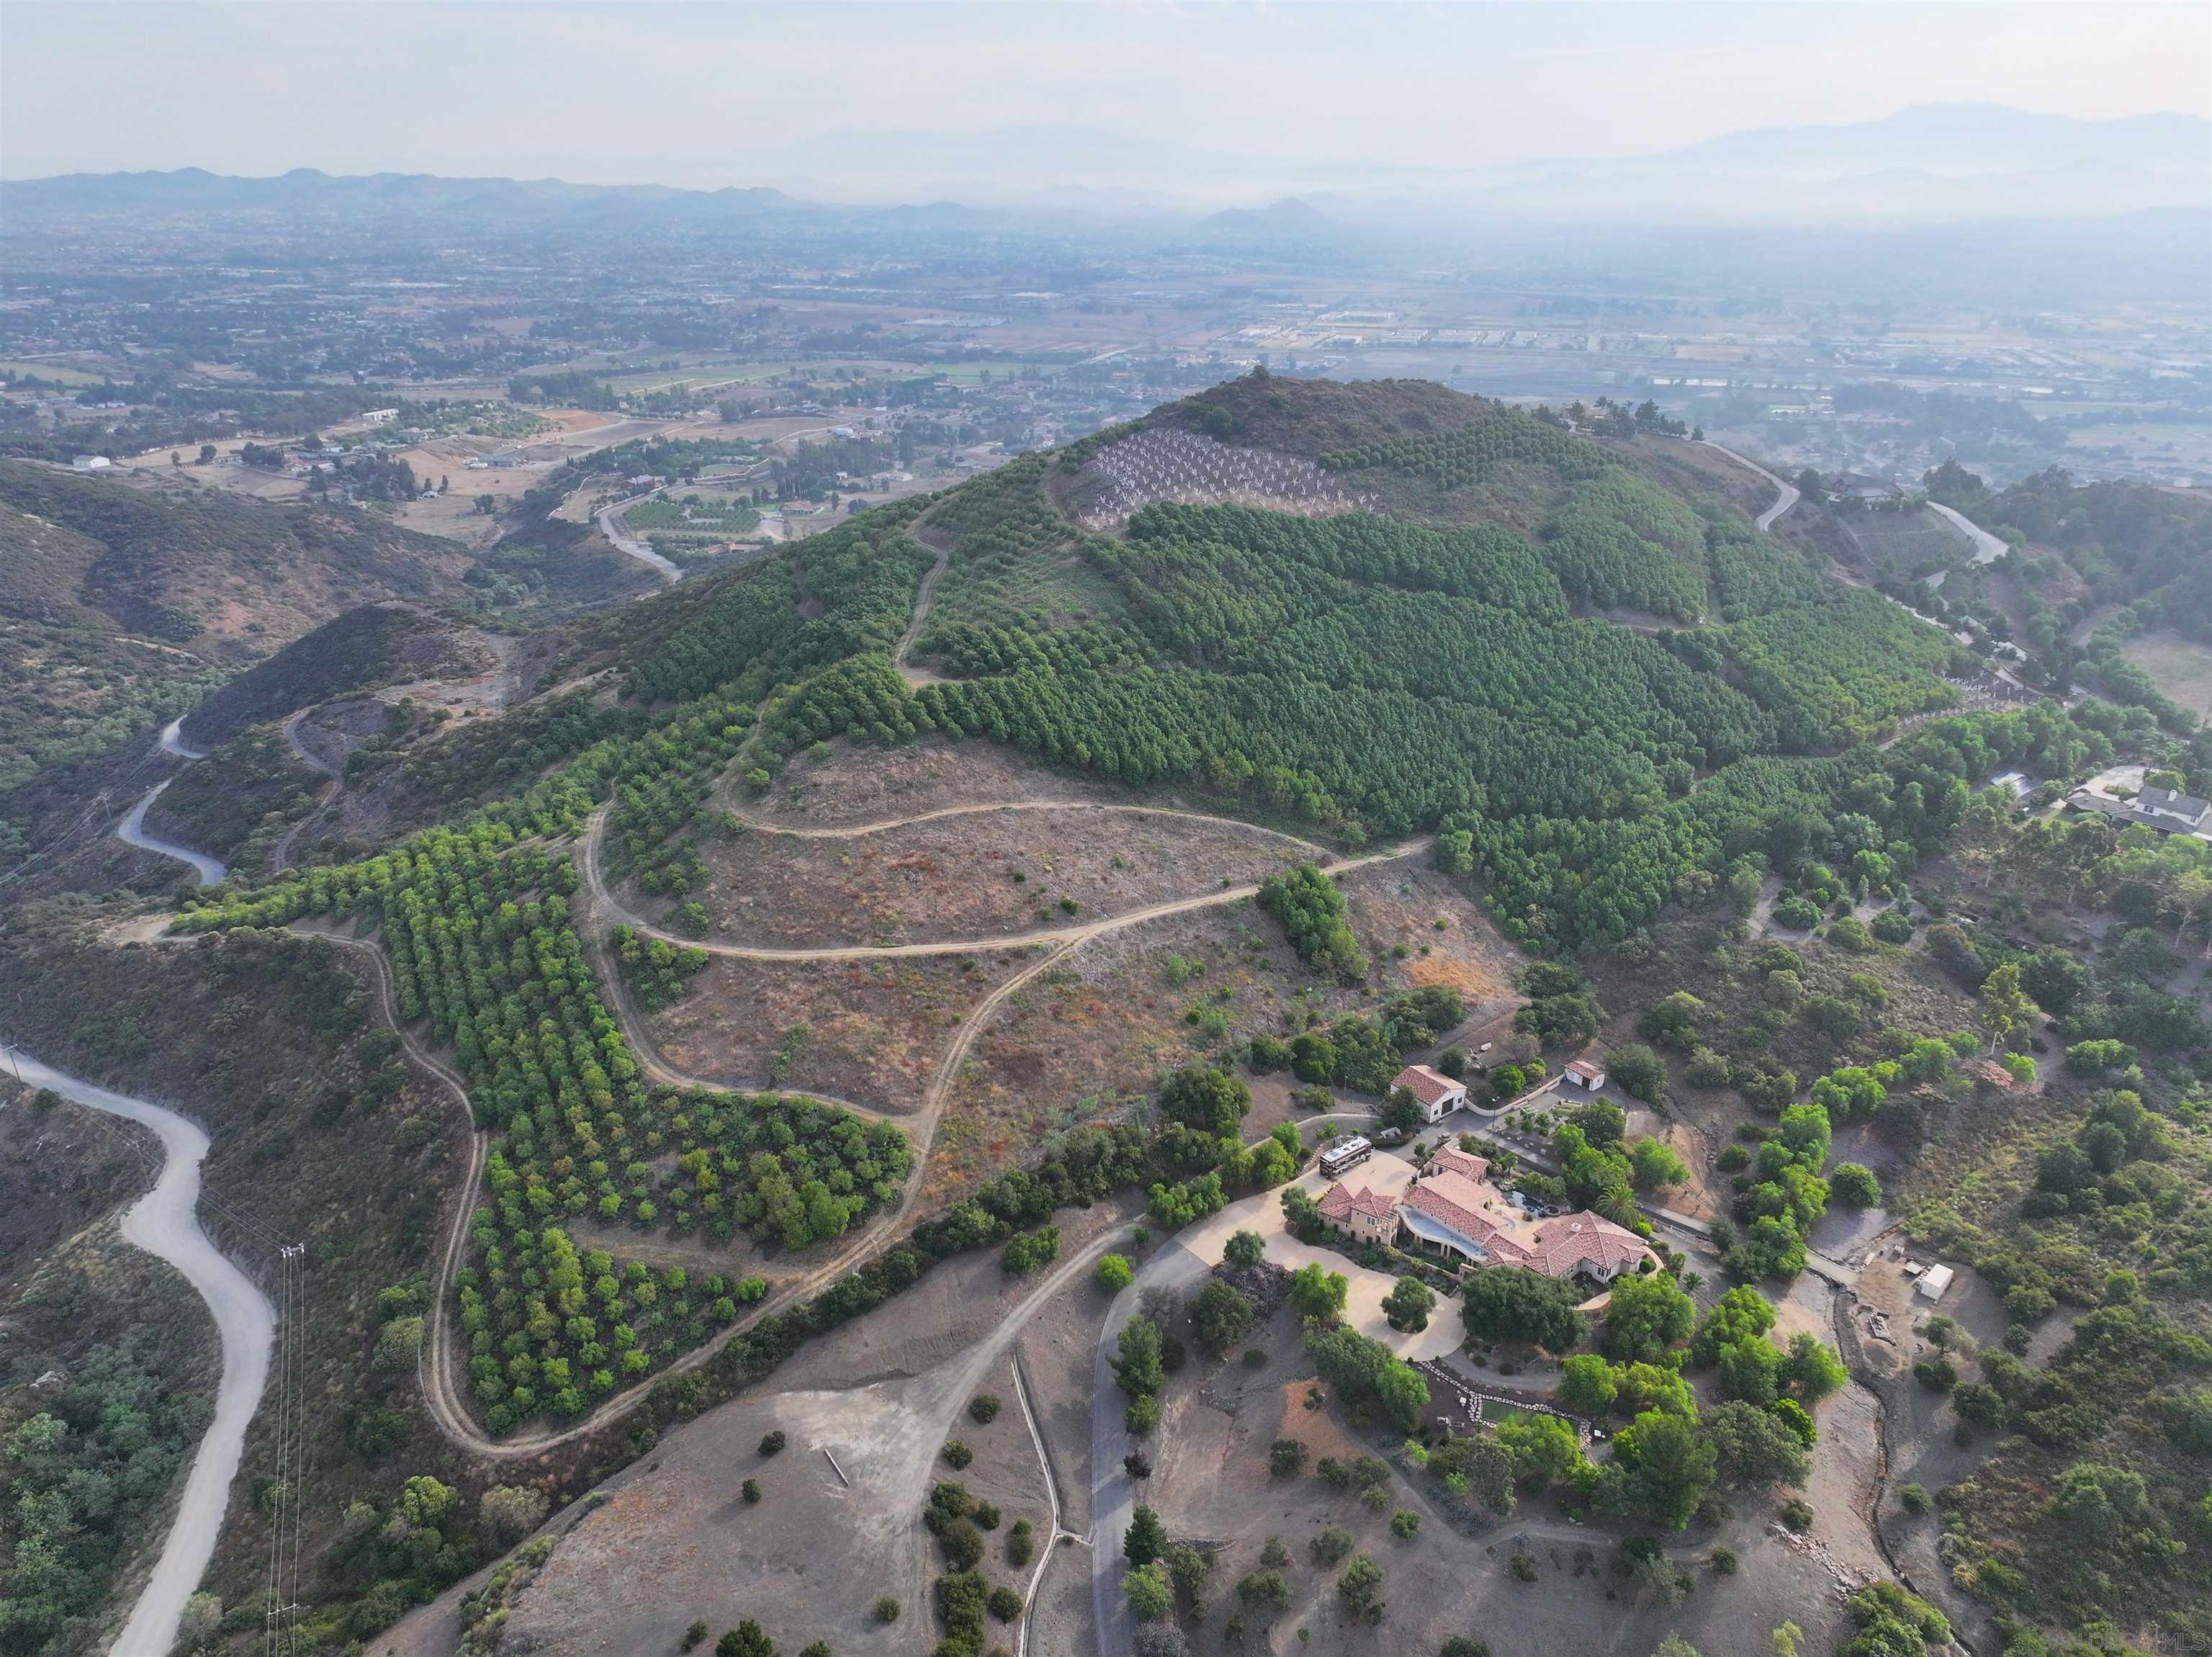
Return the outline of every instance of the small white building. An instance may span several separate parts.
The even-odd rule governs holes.
[[[1589,1092],[1596,1092],[1606,1086],[1607,1074],[1601,1065],[1592,1061],[1578,1059],[1571,1062],[1565,1067],[1563,1075],[1565,1082]]]
[[[1954,1280],[1954,1268],[1945,1264],[1932,1265],[1918,1277],[1915,1286],[1916,1294],[1932,1303],[1939,1301]]]
[[[362,423],[370,426],[381,426],[393,423],[398,417],[398,408],[386,408],[363,411],[360,417]]]
[[[1432,1124],[1442,1121],[1445,1116],[1466,1105],[1468,1094],[1464,1081],[1457,1081],[1425,1065],[1413,1065],[1403,1069],[1393,1081],[1392,1088],[1404,1087],[1412,1092],[1424,1108],[1426,1121]]]
[[[100,454],[80,454],[71,457],[70,466],[74,471],[88,472],[110,468],[112,464],[109,457]]]

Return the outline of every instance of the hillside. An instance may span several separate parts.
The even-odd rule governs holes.
[[[465,624],[415,606],[390,601],[354,608],[325,623],[224,685],[187,715],[182,734],[193,746],[210,746],[226,740],[251,726],[286,716],[342,694],[380,688],[415,679],[453,679],[485,672],[497,665],[497,655],[480,631]]]
[[[0,464],[0,791],[15,786],[40,769],[96,754],[128,735],[185,711],[242,667],[352,606],[392,598],[464,601],[470,555],[448,542],[399,529],[367,514],[312,507],[276,507],[210,490],[168,490],[13,461]]]
[[[1955,715],[1964,655],[1950,636],[1749,526],[1759,491],[1706,449],[1657,432],[1605,438],[1439,388],[1250,378],[1094,438],[848,521],[759,562],[561,626],[532,646],[538,692],[444,712],[366,693],[404,670],[473,664],[475,640],[410,605],[357,608],[208,703],[227,744],[169,789],[160,824],[234,863],[232,881],[149,905],[91,866],[66,902],[18,903],[0,936],[0,978],[38,1003],[9,1034],[112,1085],[164,1091],[211,1120],[227,1199],[316,1250],[318,1447],[353,1510],[311,1509],[310,1639],[368,1642],[568,1499],[650,1449],[604,1523],[682,1562],[639,1620],[674,1642],[697,1597],[798,1647],[867,1616],[766,1558],[728,1485],[686,1486],[700,1445],[750,1440],[682,1423],[724,1402],[834,1454],[889,1527],[860,1538],[763,1443],[774,1525],[909,1609],[915,1649],[949,1596],[908,1515],[956,1430],[991,1457],[1024,1445],[954,1421],[988,1374],[1035,1386],[1054,1453],[1158,1447],[1162,1510],[1257,1572],[1268,1525],[1336,1523],[1328,1485],[1267,1473],[1271,1431],[1373,1461],[1423,1532],[1417,1565],[1502,1608],[1534,1572],[1470,1542],[1516,1505],[1658,1582],[1632,1544],[1745,1551],[1765,1589],[1701,1594],[1688,1628],[1708,1650],[1756,1649],[1784,1613],[1843,1638],[1828,1560],[1781,1539],[1803,1488],[1854,1581],[1887,1577],[1903,1532],[1871,1444],[1954,1477],[1913,1394],[1909,1312],[1844,1374],[1806,1351],[1857,1327],[1842,1255],[1887,1227],[1878,1204],[1958,1203],[1928,1230],[2018,1282],[1989,1193],[1958,1183],[1992,1127],[2115,1109],[2087,1069],[2008,1120],[1993,1094],[2056,1033],[2190,1130],[2204,1026],[2159,928],[2186,926],[2203,875],[2185,842],[2120,846],[2099,819],[2067,840],[1978,788],[2002,767],[2063,780],[2129,756],[2212,782],[2212,753],[2103,704]],[[1626,1448],[1479,1472],[1488,1429],[1406,1410],[1421,1374],[1391,1355],[1479,1353],[1544,1400],[1588,1323],[1554,1316],[1540,1341],[1413,1255],[1331,1252],[1359,1288],[1339,1337],[1254,1312],[1233,1339],[1200,1334],[1175,1297],[1248,1224],[1273,1249],[1318,1247],[1279,1191],[1315,1152],[1322,1117],[1412,1126],[1389,1087],[1404,1061],[1449,1064],[1511,1113],[1476,1123],[1520,1191],[1651,1238],[1674,1333],[1599,1336],[1624,1398],[1681,1400],[1622,1408]],[[1164,1415],[1094,1385],[1092,1350],[1139,1306],[1083,1287],[1109,1245],[1206,1380],[1158,1382]],[[1960,1586],[1917,1563],[1913,1578],[1963,1618],[1984,1599],[2071,1624],[2110,1599],[2093,1586],[2039,1598],[1993,1572]],[[2193,1157],[2107,1183],[2099,1211],[2164,1200],[2160,1246],[2198,1249]],[[1988,885],[1993,864],[2118,913],[2106,953]],[[2192,1252],[2127,1286],[2067,1268],[2081,1301],[2143,1290],[2193,1330],[2201,1275]],[[1705,1483],[1680,1502],[1629,1479],[1638,1435],[1686,1434]],[[1584,1048],[1612,1056],[1628,1106],[1565,1107],[1548,1078]],[[1985,1550],[2043,1522],[2019,1500],[1965,1494],[1960,1545]],[[1412,1330],[1382,1317],[1386,1267],[1457,1297]],[[1199,1406],[1237,1380],[1219,1360],[1246,1339],[1259,1441]],[[218,1569],[236,1613],[260,1519],[240,1496]],[[1048,1363],[994,1371],[1029,1319],[1060,1319]],[[1595,1595],[1547,1597],[1546,1638],[1586,1639]],[[1105,1464],[1069,1526],[1125,1524]],[[589,1546],[546,1577],[599,1604]],[[483,1135],[480,1181],[446,1106],[465,1098]],[[1674,1595],[1619,1607],[1655,1643]],[[306,771],[275,721],[313,704],[293,735],[336,777]],[[945,1307],[998,1307],[984,1326],[950,1339]],[[1438,1610],[1397,1613],[1430,1649],[1446,1636]],[[2002,917],[1952,940],[1945,917],[1996,903]],[[1318,1621],[1333,1590],[1318,1578],[1285,1587]],[[1866,1265],[1866,1293],[1911,1294],[1894,1265]],[[2008,965],[2055,1022],[2004,1000]],[[1170,1245],[1147,1254],[1125,1227],[1140,1211]],[[912,1377],[896,1405],[853,1374]],[[1662,1201],[1711,1228],[1654,1230]]]

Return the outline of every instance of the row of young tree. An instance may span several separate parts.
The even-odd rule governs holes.
[[[564,1228],[577,1221],[698,1231],[721,1240],[744,1231],[765,1246],[796,1249],[842,1235],[871,1210],[897,1198],[912,1162],[898,1130],[809,1101],[665,1090],[647,1081],[599,994],[568,905],[577,879],[571,857],[515,832],[574,832],[599,791],[615,794],[615,818],[649,841],[658,801],[690,799],[696,766],[739,732],[728,708],[711,704],[653,734],[599,743],[564,772],[458,829],[436,829],[375,858],[292,876],[255,892],[224,896],[183,917],[187,928],[273,925],[317,914],[348,918],[381,929],[403,1020],[426,1020],[434,1039],[451,1042],[478,1117],[500,1136],[486,1160],[486,1202],[471,1222],[477,1253],[462,1281],[462,1321],[488,1425],[501,1433],[545,1410],[568,1415],[688,1349],[737,1315],[740,1300],[719,1282],[672,1285],[573,1246]]]

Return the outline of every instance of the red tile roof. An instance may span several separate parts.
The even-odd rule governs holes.
[[[1425,1106],[1433,1106],[1451,1095],[1464,1095],[1464,1083],[1455,1081],[1426,1065],[1413,1065],[1402,1069],[1393,1081],[1392,1087],[1407,1087]]]
[[[1318,1210],[1326,1220],[1340,1222],[1354,1212],[1377,1219],[1388,1219],[1395,1215],[1397,1205],[1390,1197],[1364,1187],[1355,1193],[1339,1182],[1332,1185],[1319,1201]]]
[[[1486,1159],[1468,1153],[1449,1145],[1438,1146],[1427,1166],[1430,1173],[1453,1173],[1479,1182],[1486,1179],[1489,1164]]]
[[[1581,1081],[1589,1081],[1604,1074],[1602,1066],[1591,1061],[1579,1059],[1571,1062],[1565,1067],[1566,1075]]]
[[[1500,1222],[1490,1217],[1483,1207],[1492,1193],[1461,1173],[1447,1170],[1419,1180],[1405,1192],[1401,1203],[1480,1246],[1486,1246],[1500,1229]]]
[[[1549,1220],[1537,1228],[1528,1264],[1551,1276],[1564,1277],[1588,1264],[1612,1274],[1632,1268],[1649,1252],[1648,1245],[1634,1233],[1587,1210]]]

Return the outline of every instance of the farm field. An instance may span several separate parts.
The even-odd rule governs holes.
[[[2184,637],[2168,630],[2139,635],[2122,646],[2126,658],[2152,675],[2160,687],[2172,700],[2202,717],[2212,717],[2212,646]]]

